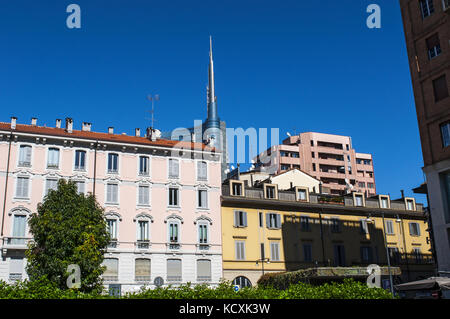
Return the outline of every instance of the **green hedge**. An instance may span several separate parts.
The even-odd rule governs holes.
[[[183,285],[179,287],[168,287],[152,289],[148,288],[142,288],[137,292],[124,294],[120,299],[331,299],[389,299],[393,297],[387,290],[376,288],[368,288],[367,285],[348,279],[341,283],[334,283],[317,286],[301,283],[291,285],[285,290],[276,289],[270,286],[261,286],[241,289],[235,293],[233,285],[229,282],[222,282],[215,288],[211,288],[205,285],[201,285],[193,286],[189,284]],[[65,290],[59,289],[55,284],[50,282],[44,278],[33,282],[25,281],[11,285],[4,282],[0,281],[0,299],[109,299],[120,298],[108,296],[105,290],[102,294],[90,293],[83,293],[73,289]]]

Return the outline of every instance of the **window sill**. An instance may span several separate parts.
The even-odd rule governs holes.
[[[149,208],[152,206],[149,204],[137,204],[137,206],[136,204],[137,208]]]
[[[119,206],[119,203],[107,202],[105,202],[105,205],[114,206]]]
[[[73,171],[76,172],[86,172],[86,169],[84,168],[74,168]]]
[[[31,163],[19,163],[17,166],[21,168],[31,168]]]

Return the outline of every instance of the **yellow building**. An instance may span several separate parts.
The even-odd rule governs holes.
[[[402,276],[394,278],[394,284],[434,275],[434,264],[430,250],[430,244],[427,221],[422,204],[416,203],[414,198],[404,198],[392,200],[386,195],[365,198],[364,193],[354,193],[341,197],[312,193],[308,187],[294,187],[289,190],[278,190],[277,184],[268,184],[262,181],[250,187],[244,181],[228,180],[222,187],[222,220],[223,270],[224,278],[240,285],[254,285],[264,272],[277,272],[292,271],[305,268],[329,266],[363,266],[371,264],[387,266],[388,254],[391,266],[399,266],[402,272]]]

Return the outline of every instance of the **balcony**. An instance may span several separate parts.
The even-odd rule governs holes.
[[[170,242],[172,243],[168,243],[167,246],[169,250],[179,250],[181,246],[179,243],[175,242]]]
[[[116,239],[111,239],[111,240],[108,245],[107,248],[117,248],[118,244],[118,240]]]
[[[31,162],[24,161],[20,161],[18,164],[19,167],[31,167]]]
[[[3,249],[26,250],[28,245],[28,244],[31,240],[31,238],[27,237],[4,237],[3,239],[3,243],[2,245]]]
[[[151,248],[150,247],[150,241],[148,240],[137,240],[137,242],[135,244],[136,248],[139,249],[143,250]]]

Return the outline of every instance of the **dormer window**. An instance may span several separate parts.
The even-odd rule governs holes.
[[[230,185],[231,195],[234,196],[244,196],[244,183],[241,181],[230,181]]]
[[[309,189],[307,188],[300,187],[296,187],[296,199],[299,201],[305,201],[305,202],[309,201]]]
[[[364,194],[362,193],[353,193],[353,196],[354,206],[359,206],[364,207],[365,205],[365,201]]]
[[[278,194],[277,185],[271,184],[264,184],[264,190],[265,198],[268,199],[276,199],[278,198]]]
[[[385,195],[381,195],[380,194],[379,199],[380,208],[384,208],[389,209],[390,207],[390,200],[389,196]]]
[[[405,202],[406,210],[416,210],[415,207],[415,199],[413,198],[405,198]]]

